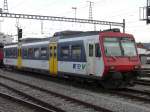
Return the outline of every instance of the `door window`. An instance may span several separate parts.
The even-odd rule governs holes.
[[[49,53],[51,54],[49,54],[51,58],[52,54],[52,46],[50,46],[50,50]]]
[[[101,57],[101,53],[99,45],[99,43],[96,43],[95,46],[95,56],[97,57]]]
[[[54,46],[54,57],[56,57],[57,51],[56,50],[56,46]]]
[[[93,44],[89,44],[89,56],[92,57],[93,55]]]

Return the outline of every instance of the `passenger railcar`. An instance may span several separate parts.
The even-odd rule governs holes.
[[[95,31],[80,32],[76,31],[67,31],[63,32],[55,33],[53,37],[45,39],[40,39],[20,42],[13,45],[6,45],[4,48],[5,53],[4,58],[4,65],[11,67],[16,67],[19,69],[29,69],[35,71],[44,72],[53,76],[61,76],[76,77],[88,79],[93,79],[96,81],[101,83],[104,87],[108,87],[115,88],[126,87],[134,79],[139,75],[140,64],[141,65],[137,51],[134,38],[132,35],[124,33],[119,32],[115,30],[101,31],[103,32]]]

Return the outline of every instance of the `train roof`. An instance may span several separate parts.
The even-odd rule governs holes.
[[[58,32],[54,33],[53,37],[59,37],[61,39],[71,38],[80,36],[80,37],[84,36],[97,35],[102,32],[120,32],[120,29],[116,28],[112,28],[114,29],[108,29],[101,31],[70,31],[70,30]]]
[[[20,40],[21,45],[22,44],[27,43],[40,42],[45,41],[49,41],[50,39],[50,37],[46,37],[48,38],[24,38]],[[6,46],[18,44],[18,42],[15,42],[6,44],[4,45]]]
[[[48,38],[25,38],[21,39],[21,42],[24,43],[37,42],[45,41],[49,41],[50,39],[50,37],[46,37]]]
[[[96,35],[98,35],[100,31],[60,31],[62,32],[58,32],[54,33],[53,37],[59,37],[61,39],[71,38],[81,36],[79,37],[83,36]]]

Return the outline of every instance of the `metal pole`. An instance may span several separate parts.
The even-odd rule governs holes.
[[[72,8],[74,11],[74,17],[76,20],[76,13],[77,7],[72,7]]]
[[[96,24],[94,24],[94,31],[96,31]]]
[[[41,34],[44,34],[43,29],[43,21],[41,21]]]
[[[125,19],[123,19],[123,33],[125,33]]]
[[[147,0],[147,4],[146,8],[147,10],[146,12],[147,14],[146,13],[147,17],[146,19],[148,19],[148,1],[150,0]]]
[[[86,2],[89,2],[89,20],[93,20],[92,8],[92,4],[94,4],[94,2],[88,1]]]
[[[4,20],[3,17],[1,21],[0,19],[0,32],[2,31],[2,24],[1,24]]]

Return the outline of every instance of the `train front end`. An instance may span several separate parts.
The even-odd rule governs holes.
[[[133,80],[137,78],[137,77],[140,73],[140,67],[141,65],[140,60],[138,55],[136,46],[134,38],[132,35],[118,32],[103,32],[101,33],[100,34],[100,44],[102,49],[102,53],[104,61],[104,68],[103,81],[105,86],[119,88],[126,87],[132,85],[133,85]]]

